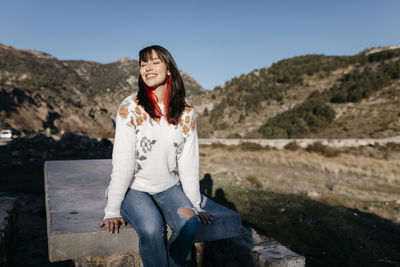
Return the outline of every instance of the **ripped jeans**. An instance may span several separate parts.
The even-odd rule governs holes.
[[[139,191],[129,188],[121,205],[121,215],[137,232],[139,239],[139,249],[142,261],[145,267],[156,266],[156,267],[181,266],[184,262],[190,252],[197,226],[197,218],[192,209],[193,206],[184,193],[180,183],[164,191],[153,195],[145,192]],[[166,245],[166,230],[162,214],[173,233]]]

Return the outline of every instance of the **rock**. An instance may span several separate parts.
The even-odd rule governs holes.
[[[104,147],[111,147],[113,145],[111,141],[105,138],[102,138],[100,142],[100,144]]]
[[[14,197],[0,196],[0,266],[8,266],[9,259],[11,259],[11,256],[15,247],[16,238],[16,205],[17,199]]]
[[[11,154],[11,156],[16,157],[22,156],[20,155],[23,154],[19,151],[12,151]]]
[[[59,160],[99,158],[111,158],[112,148],[112,143],[107,139],[102,139],[101,141],[97,141],[97,139],[71,133],[68,132],[63,134],[61,138],[57,141],[43,134],[39,134],[31,138],[23,137],[14,139],[5,146],[0,146],[0,167],[7,167],[11,165],[15,165],[20,166],[24,164],[42,166],[45,160],[50,160],[55,159]]]
[[[80,142],[80,147],[81,149],[85,149],[88,145],[90,140],[89,141],[89,137],[85,136],[81,136],[79,139],[81,140],[79,140]]]
[[[314,199],[319,197],[320,195],[318,192],[314,191],[308,191],[307,194],[308,197]]]
[[[109,267],[117,267],[121,266],[134,267],[138,267],[142,264],[136,261],[135,263],[135,258],[133,255],[127,254],[123,254],[121,255],[115,255],[109,259],[106,260],[106,266]],[[139,258],[139,254],[135,257]]]
[[[64,141],[64,142],[68,140],[72,140],[74,138],[74,134],[69,132],[65,132],[61,137],[62,138],[58,141]]]
[[[91,256],[81,257],[74,260],[75,267],[117,267],[121,266],[132,267],[143,267],[140,257],[138,253],[125,253],[123,254],[114,254],[106,256]]]

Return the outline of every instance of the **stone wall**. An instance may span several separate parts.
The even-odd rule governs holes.
[[[220,143],[226,145],[236,145],[247,142],[254,143],[258,144],[262,146],[267,146],[274,147],[278,149],[281,149],[288,144],[292,142],[296,142],[299,146],[304,148],[316,142],[320,142],[324,145],[332,147],[355,147],[365,145],[373,145],[377,143],[381,145],[384,145],[390,142],[396,143],[400,143],[400,136],[382,139],[199,139],[199,144],[203,144],[207,145],[215,143]]]

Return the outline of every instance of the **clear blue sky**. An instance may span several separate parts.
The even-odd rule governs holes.
[[[159,44],[165,47],[171,52],[180,68],[195,78],[203,87],[210,89],[244,73],[267,66],[282,59],[304,54],[321,53],[328,55],[343,55],[354,54],[370,47],[400,44],[400,1],[394,0],[374,1],[370,0],[348,1],[307,0],[255,1],[249,0],[235,1],[201,0],[163,1],[55,0],[2,0],[0,8],[0,43],[23,49],[32,49],[47,52],[60,59],[81,59],[107,63],[112,62],[124,56],[136,59],[139,50],[148,45]]]

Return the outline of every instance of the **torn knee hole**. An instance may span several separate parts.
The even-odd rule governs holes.
[[[178,210],[178,214],[182,216],[187,217],[190,221],[195,217],[195,213],[194,212],[191,208],[187,207],[183,207]]]

